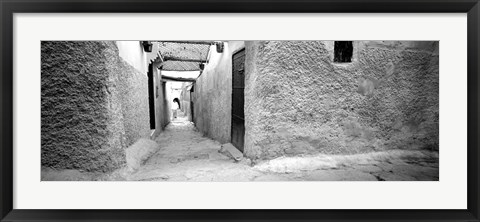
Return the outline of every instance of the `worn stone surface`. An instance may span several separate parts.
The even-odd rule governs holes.
[[[437,181],[439,175],[438,166],[438,152],[432,151],[392,150],[370,153],[346,155],[330,155],[320,154],[308,156],[302,156],[283,157],[261,162],[254,166],[246,162],[235,162],[226,155],[219,153],[222,145],[216,141],[203,137],[184,116],[173,121],[156,140],[161,148],[134,174],[126,176],[124,180],[159,181],[264,181],[381,181],[409,180],[413,181],[424,180]]]
[[[281,156],[292,156],[317,153],[332,154],[345,154],[360,153],[393,149],[419,149],[438,150],[438,101],[439,97],[438,54],[438,42],[408,42],[364,41],[354,42],[354,55],[351,63],[333,63],[333,41],[254,41],[246,43],[246,68],[245,109],[246,117],[245,154],[254,160],[269,159]]]
[[[313,172],[306,175],[305,178],[306,181],[377,181],[377,178],[371,174],[360,171],[354,170],[318,170]]]
[[[222,145],[218,142],[203,136],[200,132],[196,131],[192,123],[187,121],[187,117],[180,116],[180,117],[172,121],[156,140],[160,147],[159,151],[152,155],[139,170],[127,178],[129,180],[152,180],[175,181],[246,181],[255,176],[254,172],[248,170],[249,166],[240,163],[236,163],[230,158],[218,152]]]
[[[432,151],[391,150],[371,153],[347,155],[329,155],[321,154],[299,157],[300,156],[286,157],[263,161],[252,167],[248,161],[236,162],[227,156],[218,152],[221,148],[221,144],[204,136],[194,128],[193,124],[184,117],[176,119],[155,139],[160,147],[138,170],[134,172],[122,169],[106,174],[93,174],[89,172],[84,172],[67,170],[59,171],[48,169],[42,169],[42,180],[103,180],[165,181],[228,181],[232,182],[249,181],[338,181],[407,180],[416,181],[421,180],[438,181],[439,177],[438,164],[438,152]]]
[[[126,149],[126,157],[127,167],[131,170],[136,170],[153,154],[158,151],[159,146],[155,141],[147,139],[142,138]]]
[[[228,156],[237,161],[241,161],[243,158],[243,154],[234,146],[230,143],[225,143],[227,144],[222,144],[221,148],[219,151],[219,152]]]
[[[230,41],[225,44],[224,53],[217,53],[214,46],[210,48],[211,57],[203,72],[197,80],[194,86],[194,98],[192,98],[194,103],[194,122],[196,127],[205,135],[222,143],[230,142],[231,138],[231,133],[232,79],[232,57],[233,53],[243,48],[243,41]]]
[[[100,41],[77,41],[73,42],[59,41],[43,41],[41,45],[41,132],[41,166],[62,169],[75,169],[91,171],[109,171],[125,166],[125,148],[139,138],[148,134],[148,103],[143,103],[148,97],[146,89],[147,77],[123,61],[118,55],[118,50],[114,42]]]

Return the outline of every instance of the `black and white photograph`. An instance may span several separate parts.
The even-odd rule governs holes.
[[[161,40],[113,41],[41,41],[41,181],[105,181],[206,182],[371,181],[439,181],[439,41],[325,40],[294,41],[276,40]]]

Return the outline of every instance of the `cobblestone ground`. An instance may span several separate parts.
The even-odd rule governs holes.
[[[157,137],[156,142],[161,145],[159,151],[152,155],[139,170],[126,176],[126,180],[147,181],[366,181],[433,180],[439,180],[438,159],[438,152],[392,150],[392,151],[353,155],[322,155],[298,157],[284,157],[250,166],[249,161],[236,162],[225,155],[218,152],[222,146],[218,142],[202,136],[195,128],[192,123],[183,118],[178,118],[170,123],[162,134]]]

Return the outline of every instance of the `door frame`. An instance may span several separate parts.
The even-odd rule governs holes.
[[[235,146],[235,144],[233,144],[233,132],[234,123],[233,125],[234,117],[233,111],[234,101],[234,81],[235,67],[234,65],[235,59],[234,59],[237,54],[241,53],[245,54],[242,56],[246,57],[246,52],[245,47],[234,52],[231,57],[232,59],[231,63],[232,65],[232,70],[231,74],[232,78],[232,85],[231,83],[232,88],[232,92],[231,97],[232,95],[231,110],[231,123],[230,130],[231,128],[230,137],[230,141],[237,149],[243,153],[244,152],[245,138],[245,87],[245,71],[243,74],[243,97],[244,95],[243,104],[243,109],[244,113],[243,120],[243,135],[244,133],[242,145],[243,143],[243,147],[240,148]],[[245,58],[243,62],[244,64],[244,70],[245,68]]]

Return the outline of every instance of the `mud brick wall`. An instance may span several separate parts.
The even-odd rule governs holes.
[[[123,120],[124,124],[126,140],[126,145],[127,147],[133,144],[140,138],[149,138],[150,134],[148,96],[148,77],[146,73],[141,73],[136,69],[117,57],[116,58],[113,49],[111,55],[114,59],[113,63],[118,65],[111,65],[111,76],[114,77],[116,82],[114,87],[119,91],[119,95],[122,107]]]
[[[231,139],[231,122],[232,90],[232,55],[244,47],[243,41],[230,41],[225,43],[223,53],[217,53],[215,47],[210,47],[210,59],[203,72],[196,81],[194,87],[194,94],[193,98],[194,106],[194,122],[196,127],[206,136],[215,139],[222,143],[228,143]]]
[[[149,131],[148,118],[148,103],[147,78],[146,74],[140,73],[120,58],[117,47],[114,42],[93,41],[81,42],[50,41],[41,43],[41,160],[42,166],[62,169],[80,169],[88,171],[109,171],[125,165],[125,148],[139,138],[147,136]]]
[[[157,67],[161,64],[157,62],[153,64],[153,76],[155,79],[155,87],[154,91],[155,95],[155,114],[156,126],[154,136],[158,136],[170,122],[169,113],[169,109],[168,103],[166,99],[166,92],[165,85],[161,77],[161,71]]]
[[[190,96],[190,90],[188,90],[190,85],[194,84],[190,82],[185,82],[187,83],[183,83],[182,87],[181,98],[181,108],[182,112],[186,115],[189,121],[193,121],[192,118],[191,110],[191,106],[190,101],[191,101]]]
[[[246,70],[245,111],[246,117],[245,154],[252,159],[270,159],[281,156],[321,153],[330,154],[348,154],[393,149],[438,149],[439,117],[439,65],[438,42],[355,41],[351,63],[334,63],[334,41],[255,41],[246,43]]]

